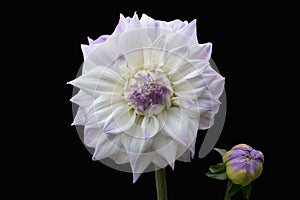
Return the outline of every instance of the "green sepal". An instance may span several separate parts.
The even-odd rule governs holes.
[[[210,166],[209,168],[210,172],[215,173],[221,172],[225,172],[226,170],[226,165],[223,163],[218,163],[218,164]]]
[[[216,173],[208,172],[206,173],[205,174],[205,175],[211,178],[217,179],[220,180],[226,180],[228,178],[226,172],[220,173]]]
[[[214,148],[215,152],[216,150],[223,158],[223,156],[227,151],[228,150],[218,148]]]
[[[236,193],[240,191],[241,187],[240,185],[232,183],[231,188],[230,186],[229,192],[230,196],[232,196],[236,194]]]
[[[252,184],[251,183],[243,187],[241,187],[242,192],[245,199],[250,199],[250,196],[252,188]]]

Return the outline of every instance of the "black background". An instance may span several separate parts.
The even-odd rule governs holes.
[[[286,26],[277,14],[280,9],[274,8],[270,5],[250,4],[227,4],[214,2],[210,4],[200,2],[196,5],[184,2],[173,3],[166,7],[158,2],[142,2],[137,3],[123,2],[123,4],[115,2],[97,3],[74,3],[67,5],[54,4],[34,5],[31,10],[18,15],[13,38],[13,45],[24,44],[14,49],[23,52],[26,57],[23,61],[27,63],[25,82],[18,84],[30,87],[29,94],[35,94],[35,98],[25,97],[22,101],[29,110],[23,118],[27,122],[22,126],[26,133],[32,132],[29,142],[17,141],[26,146],[17,154],[9,154],[10,160],[17,161],[16,168],[5,184],[10,188],[18,188],[22,195],[42,199],[46,198],[123,199],[156,199],[154,172],[142,174],[136,183],[132,184],[132,175],[112,169],[99,162],[92,161],[91,156],[81,142],[74,127],[70,125],[73,121],[71,98],[73,89],[67,82],[74,79],[83,60],[80,45],[87,43],[87,37],[94,39],[104,34],[111,34],[118,22],[120,12],[125,16],[133,16],[135,10],[140,17],[144,13],[155,19],[170,21],[176,19],[191,21],[197,18],[197,31],[199,43],[211,42],[213,46],[212,57],[220,72],[226,79],[225,86],[227,98],[227,117],[222,134],[215,147],[229,149],[236,144],[245,143],[263,152],[265,156],[264,171],[260,178],[254,181],[251,199],[265,199],[276,191],[278,198],[282,195],[275,180],[283,176],[277,172],[279,148],[278,135],[283,132],[284,126],[274,110],[272,102],[276,100],[276,90],[273,73],[275,66],[280,66],[283,59],[276,49],[281,41],[278,31]],[[174,171],[170,168],[166,168],[169,199],[223,199],[227,182],[214,180],[204,175],[210,165],[220,162],[221,158],[217,153],[212,151],[204,159],[198,159],[197,154],[191,163],[176,162]],[[198,152],[207,131],[199,131],[196,147]],[[9,195],[19,195],[19,192],[13,192]],[[237,195],[234,199],[242,199],[241,195]],[[31,115],[32,108],[38,111]]]

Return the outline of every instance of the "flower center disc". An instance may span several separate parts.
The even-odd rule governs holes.
[[[169,108],[171,105],[171,97],[173,94],[171,84],[167,76],[158,69],[153,70],[141,70],[136,73],[129,79],[125,85],[124,91],[124,95],[125,99],[130,107],[134,108],[136,113],[142,115],[156,115],[165,109]]]

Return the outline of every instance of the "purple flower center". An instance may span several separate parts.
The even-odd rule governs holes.
[[[141,70],[136,73],[132,78],[128,80],[127,84],[125,86],[125,90],[124,94],[125,98],[129,105],[134,108],[137,114],[149,114],[149,115],[153,114],[155,115],[159,113],[164,109],[170,107],[171,103],[172,90],[170,82],[166,75],[157,70]]]

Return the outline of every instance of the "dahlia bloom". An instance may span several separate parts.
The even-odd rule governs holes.
[[[244,144],[240,144],[235,146],[231,149],[232,150],[226,152],[223,156],[223,162],[225,163],[226,167],[226,173],[228,178],[234,183],[243,186],[245,186],[249,184],[254,180],[260,176],[263,170],[263,166],[264,158],[263,153],[254,149],[248,145]]]
[[[84,58],[82,73],[79,77],[69,83],[80,89],[78,93],[70,100],[79,106],[73,125],[84,125],[84,144],[95,149],[92,160],[100,160],[109,157],[119,164],[130,163],[132,169],[134,183],[147,167],[152,163],[159,168],[165,168],[168,164],[173,168],[176,160],[188,162],[193,158],[195,151],[195,143],[198,129],[208,129],[214,124],[214,116],[218,111],[220,104],[219,98],[224,88],[224,78],[211,67],[209,62],[212,48],[211,43],[199,44],[197,40],[196,29],[196,20],[189,23],[185,21],[176,20],[169,22],[155,20],[143,14],[140,20],[136,14],[131,18],[121,15],[119,22],[114,32],[110,35],[104,35],[95,40],[89,39],[89,45],[81,45]]]

